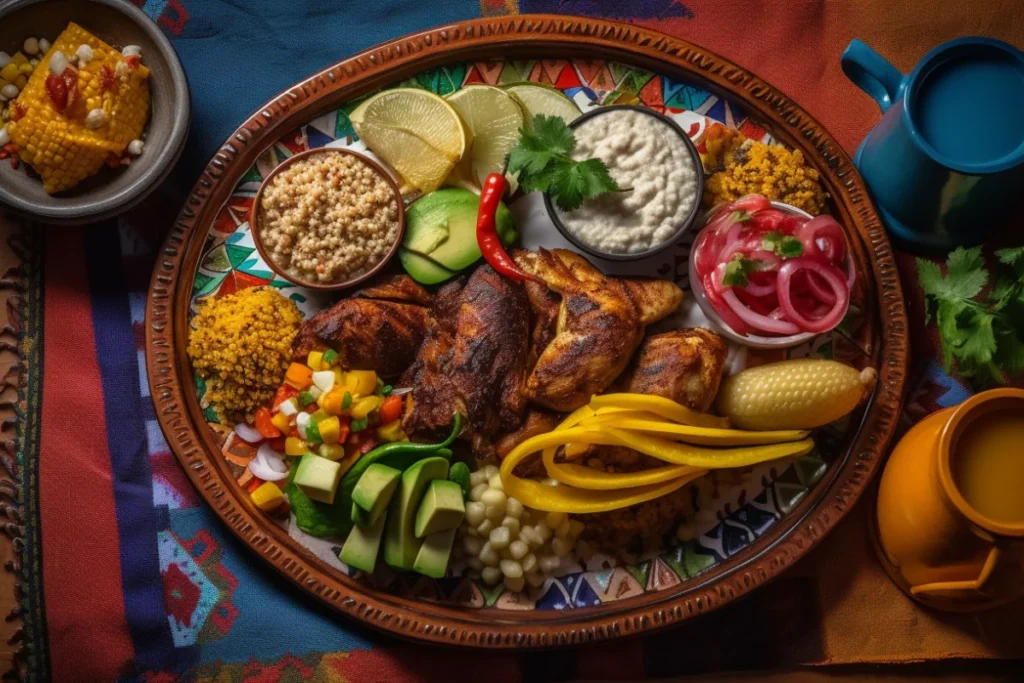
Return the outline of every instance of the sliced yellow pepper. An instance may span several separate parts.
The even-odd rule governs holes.
[[[615,445],[623,446],[670,463],[709,469],[734,468],[747,466],[778,459],[806,454],[813,449],[814,443],[812,439],[779,444],[718,449],[707,448],[674,442],[669,440],[632,431],[608,427],[603,430],[602,437]]]
[[[283,501],[283,494],[279,487],[273,482],[265,482],[254,490],[251,494],[251,499],[256,506],[265,511],[270,511],[278,507]]]
[[[376,431],[378,439],[383,442],[390,442],[399,441],[406,438],[406,435],[402,429],[401,420],[393,420],[395,421],[379,427]]]
[[[785,430],[760,432],[728,429],[697,427],[666,422],[660,422],[620,417],[623,413],[604,416],[600,415],[580,421],[580,426],[591,428],[606,426],[618,429],[627,429],[645,433],[661,435],[668,439],[676,439],[693,444],[712,446],[737,446],[770,444],[797,441],[807,437],[809,432],[804,430]]]
[[[305,441],[296,437],[287,437],[285,441],[285,452],[287,456],[302,456],[307,450]]]
[[[615,394],[596,395],[591,398],[589,407],[596,410],[607,407],[614,407],[651,412],[681,424],[712,428],[729,428],[728,419],[694,411],[674,401],[659,396],[631,393],[619,393]]]
[[[334,416],[330,416],[318,422],[319,433],[324,444],[337,444],[339,439],[340,429],[340,422],[338,417]]]
[[[332,390],[323,394],[318,398],[317,403],[323,411],[331,415],[341,415],[345,412],[342,405],[345,390],[339,387],[334,387]]]
[[[555,449],[551,448],[544,450],[542,458],[548,475],[561,483],[582,489],[597,490],[618,490],[662,483],[683,476],[691,475],[700,476],[706,473],[706,470],[683,465],[671,465],[627,473],[607,473],[591,467],[568,463],[558,463],[554,461]]]
[[[602,408],[594,412],[593,416],[587,419],[589,424],[595,425],[612,423],[622,419],[641,419],[649,421],[662,422],[672,422],[661,416],[648,411],[633,410],[620,408]]]
[[[329,460],[336,461],[340,460],[345,457],[345,451],[344,446],[337,444],[330,444],[324,443],[319,446],[318,451],[319,455]]]
[[[365,396],[356,400],[351,407],[350,414],[353,419],[361,419],[365,417],[371,412],[377,408],[380,402],[379,397],[370,395],[372,396]]]
[[[314,371],[320,371],[322,366],[323,351],[309,351],[307,358],[307,366]]]
[[[371,370],[349,370],[343,374],[342,383],[345,389],[349,391],[353,395],[368,396],[374,393],[377,387],[377,377],[375,372]]]

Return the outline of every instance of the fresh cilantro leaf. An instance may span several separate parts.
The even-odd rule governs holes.
[[[618,185],[611,177],[606,166],[598,159],[590,159],[563,167],[559,166],[557,174],[553,177],[548,188],[554,202],[562,211],[571,211],[577,208],[587,199],[609,192],[618,191]]]
[[[767,251],[776,252],[777,249],[781,248],[781,244],[784,237],[783,233],[775,231],[766,232],[762,237],[762,248]]]
[[[997,348],[993,359],[996,364],[1009,375],[1013,376],[1024,373],[1024,341],[1016,334],[1011,331],[1003,331],[996,335]]]
[[[746,211],[733,211],[730,217],[730,221],[743,222],[747,222],[751,218],[752,214]]]
[[[520,138],[515,147],[510,152],[508,162],[508,172],[513,173],[520,172],[527,176],[542,172],[549,162],[557,156],[556,152],[548,148],[534,135],[525,129],[521,129]]]
[[[948,296],[956,296],[964,298],[970,298],[976,296],[988,281],[988,271],[986,270],[980,247],[969,249],[959,247],[948,256],[947,263],[947,275],[944,281]]]
[[[959,328],[957,318],[966,306],[962,301],[943,299],[938,304],[936,311],[936,323],[939,330],[942,348],[944,369],[949,373],[952,368],[952,361],[955,353],[963,343],[965,335]]]
[[[970,309],[963,314],[966,319],[966,327],[970,330],[970,334],[965,335],[963,341],[955,355],[961,360],[961,365],[966,364],[974,368],[986,365],[991,361],[997,345],[993,328],[994,316],[988,311],[976,309]]]
[[[804,251],[802,242],[797,238],[773,231],[766,233],[762,236],[762,248],[778,255],[785,259],[788,258],[796,258],[802,256]]]
[[[748,273],[755,272],[758,268],[758,264],[753,260],[736,255],[733,259],[726,264],[725,272],[722,279],[722,285],[729,286],[744,287],[749,284]]]
[[[572,130],[560,116],[539,114],[532,118],[533,134],[542,145],[556,154],[569,155],[575,147],[576,141]]]
[[[1024,246],[1019,247],[1003,249],[994,252],[999,261],[1004,264],[1015,267],[1019,266],[1024,266]]]

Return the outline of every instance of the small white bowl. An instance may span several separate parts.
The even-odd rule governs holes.
[[[690,286],[699,307],[704,314],[724,337],[738,344],[757,349],[784,349],[794,347],[808,342],[818,335],[808,332],[782,337],[755,335],[743,336],[737,333],[722,320],[707,297],[701,279],[696,275],[695,258],[697,241],[700,237],[699,232],[690,251],[688,275]],[[797,207],[780,202],[773,201],[770,206],[785,213],[810,219],[814,217]],[[705,225],[708,217],[706,214],[703,218]]]

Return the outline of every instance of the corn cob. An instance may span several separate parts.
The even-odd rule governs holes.
[[[10,135],[22,160],[30,164],[42,177],[45,190],[50,194],[69,189],[98,171],[111,154],[120,156],[130,142],[140,136],[148,116],[149,102],[148,69],[140,65],[134,68],[117,67],[125,61],[120,53],[76,24],[70,23],[42,59],[13,105],[20,113],[8,125]],[[57,110],[47,90],[50,57],[58,50],[67,56],[75,54],[79,46],[84,44],[92,47],[93,59],[78,68],[78,95],[63,114]],[[102,109],[106,123],[94,129],[87,128],[85,121],[90,112]],[[113,87],[104,87],[104,69],[116,79]]]
[[[716,400],[718,411],[729,419],[736,428],[751,430],[774,430],[809,429],[827,424],[844,416],[853,410],[873,386],[877,373],[871,367],[860,371],[836,361],[821,359],[794,359],[747,369],[723,381]]]

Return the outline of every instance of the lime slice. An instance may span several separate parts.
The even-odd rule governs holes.
[[[518,83],[503,87],[505,90],[516,98],[527,113],[530,120],[536,115],[541,114],[561,117],[566,123],[570,123],[582,114],[574,102],[561,91],[552,87],[534,83]]]
[[[498,88],[485,85],[472,85],[453,93],[446,98],[448,102],[458,113],[473,139],[470,151],[456,168],[451,181],[456,184],[463,184],[467,179],[479,188],[488,174],[504,171],[508,154],[517,142],[524,119],[522,111],[512,96]]]
[[[394,168],[408,185],[426,193],[439,187],[453,167],[462,157],[470,142],[457,112],[442,98],[428,91],[412,88],[400,88],[382,92],[365,101],[349,115],[353,128],[370,150]]]

